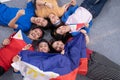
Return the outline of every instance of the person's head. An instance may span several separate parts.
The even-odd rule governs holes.
[[[40,39],[42,40],[38,41],[38,46],[37,50],[40,52],[45,52],[46,53],[50,52],[50,46],[48,42],[49,41],[44,40],[46,39]]]
[[[38,26],[46,27],[48,23],[48,22],[45,18],[39,17],[31,17],[31,22],[37,25]]]
[[[31,40],[37,40],[43,37],[44,33],[42,29],[39,27],[34,27],[29,31],[28,36]]]
[[[48,29],[54,26],[50,21],[51,20],[47,18],[37,17],[32,17],[31,20],[31,22],[39,27],[43,28],[44,29]]]
[[[60,52],[65,49],[64,48],[65,44],[61,41],[63,40],[55,40],[57,41],[53,41],[51,44],[52,47],[55,51]]]
[[[71,31],[69,30],[71,30],[69,26],[65,25],[63,25],[59,27],[54,31],[58,34],[63,35],[64,35],[69,32]]]
[[[69,32],[70,32],[70,27],[65,25],[61,25],[61,26],[51,31],[51,34],[55,39],[60,40],[64,40],[62,39],[67,40],[67,38],[69,38],[71,36]]]
[[[58,25],[62,24],[62,23],[60,19],[56,14],[52,13],[50,15],[49,13],[49,18],[51,22],[54,26],[58,26]]]

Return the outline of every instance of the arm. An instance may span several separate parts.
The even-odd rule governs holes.
[[[89,37],[87,33],[84,29],[81,29],[80,32],[84,34],[86,42],[87,45],[90,41],[89,42]]]
[[[13,62],[14,63],[20,61],[21,61],[21,57],[19,55],[15,55],[17,56],[14,56],[12,60]],[[28,44],[23,48],[22,49],[22,50],[26,50],[31,49],[29,48],[33,45],[30,44]],[[18,72],[20,70],[18,70],[14,68],[14,72]]]
[[[29,48],[33,45],[30,44],[28,44],[23,48],[22,49],[22,50],[26,50],[31,49]]]
[[[10,35],[9,38],[4,39],[3,42],[2,42],[0,47],[3,47],[10,44],[11,38],[17,33],[14,33]]]
[[[72,6],[76,5],[76,0],[71,0],[71,1],[64,5],[63,4],[63,8],[66,9],[64,11],[66,12],[68,8],[72,5],[74,5]]]
[[[18,24],[16,24],[17,20],[23,15],[25,14],[25,10],[23,9],[22,9],[18,11],[16,15],[8,24],[9,27],[16,29],[18,26]]]
[[[51,3],[47,2],[46,2],[43,0],[37,0],[36,3],[38,6],[46,6],[50,8],[53,8],[53,5]]]
[[[4,39],[2,43],[2,47],[3,47],[10,44],[10,40],[11,39],[8,38]]]
[[[19,55],[15,55],[17,56],[14,56],[12,60],[13,62],[12,67],[14,65],[19,61],[21,61],[21,57]],[[19,70],[20,69],[15,69],[14,67],[14,72],[18,72]]]

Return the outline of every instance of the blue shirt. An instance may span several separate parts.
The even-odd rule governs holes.
[[[69,15],[70,16],[75,13],[75,12],[79,6],[77,5],[73,6],[70,6],[66,12],[64,14],[61,19],[62,22],[67,23],[65,22],[69,19]],[[89,27],[88,28],[84,27],[83,29],[87,31],[88,34],[90,31],[91,26],[92,28],[92,19],[89,23]],[[80,32],[73,32],[72,35],[74,36],[78,34]],[[68,25],[70,25],[69,23]],[[78,17],[79,19],[79,16]]]
[[[21,16],[17,21],[16,24],[18,24],[18,25],[17,29],[14,30],[18,31],[20,29],[25,32],[29,30],[31,26],[31,21],[30,20],[32,16],[34,16],[35,13],[34,12],[35,8],[34,10],[34,6],[32,2],[28,2],[30,3],[27,3],[27,7],[23,10],[25,10],[25,15]],[[7,26],[8,26],[8,24],[16,15],[16,14],[20,8],[9,7],[4,4],[0,4],[0,25]]]

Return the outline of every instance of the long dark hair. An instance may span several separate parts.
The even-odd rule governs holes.
[[[49,22],[48,23],[47,25],[43,27],[44,26],[38,26],[45,30],[49,29],[53,29],[54,27],[54,26],[50,21],[48,18],[43,18],[45,19]]]
[[[55,50],[52,46],[54,42],[59,41],[61,41],[65,44],[62,40],[51,39],[49,43],[50,43],[51,47],[51,51],[55,53],[61,53],[61,51],[59,51]]]
[[[51,31],[51,33],[52,37],[56,39],[57,40],[61,40],[66,43],[68,40],[68,39],[72,37],[72,35],[68,32],[64,35],[62,35],[55,32],[57,31]]]
[[[34,7],[36,10],[36,0],[33,1]]]
[[[66,24],[62,23],[59,25],[55,27],[57,28],[54,28],[51,32],[52,37],[56,39],[57,40],[62,40],[63,42],[67,42],[67,40],[71,37],[73,36],[68,32],[67,33],[62,35],[57,33],[56,31],[57,29],[58,28],[63,25],[64,25]]]

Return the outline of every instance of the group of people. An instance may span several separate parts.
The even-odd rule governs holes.
[[[27,5],[25,9],[22,9],[10,7],[2,3],[0,3],[0,25],[7,26],[14,29],[17,32],[13,34],[7,39],[3,40],[2,46],[0,49],[0,75],[1,75],[5,72],[11,67],[11,63],[14,62],[18,61],[21,56],[21,60],[28,62],[27,61],[22,54],[22,57],[21,54],[25,51],[21,52],[19,51],[24,50],[29,50],[32,45],[33,49],[32,50],[38,51],[35,53],[44,54],[48,54],[48,55],[53,53],[56,57],[58,57],[57,55],[61,55],[63,56],[59,56],[61,60],[62,59],[66,57],[67,57],[66,60],[71,64],[75,63],[74,65],[74,69],[83,64],[86,66],[83,72],[79,71],[82,69],[77,70],[80,75],[84,75],[91,79],[96,80],[107,80],[105,79],[112,80],[119,80],[120,78],[120,66],[114,63],[108,59],[104,56],[94,51],[87,49],[86,47],[89,42],[89,38],[88,33],[89,33],[93,23],[92,20],[98,16],[102,9],[104,5],[108,0],[84,0],[81,4],[80,6],[76,5],[76,0],[72,0],[68,3],[60,7],[58,5],[57,0],[34,0],[34,3],[30,0],[28,0],[28,1]],[[22,32],[27,33],[26,36],[28,38],[32,41],[32,44],[25,44],[21,46],[15,46],[17,47],[17,51],[9,52],[10,46],[12,44],[16,42],[13,42],[13,37],[20,29]],[[43,39],[44,34],[44,30],[45,30],[50,28],[53,39],[49,41]],[[40,68],[40,69],[42,68],[37,65],[33,63],[35,62],[31,60],[31,64]],[[88,59],[86,60],[85,58],[86,64],[82,63],[83,60],[81,58],[83,57]],[[73,67],[69,67],[71,66],[69,65],[64,66],[72,69],[73,71]],[[51,65],[53,61],[54,63],[54,59],[51,59]],[[37,26],[31,27],[34,23]],[[67,72],[66,72],[61,74],[67,74]],[[80,56],[81,54],[86,56]],[[35,58],[40,62],[38,58]],[[43,70],[47,71],[47,68]],[[69,69],[68,72],[70,72]],[[7,50],[8,52],[5,51]],[[28,53],[23,53],[26,54]],[[59,59],[58,62],[60,61]],[[59,74],[59,69],[58,72]]]

